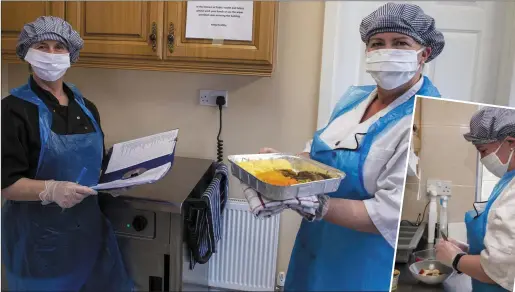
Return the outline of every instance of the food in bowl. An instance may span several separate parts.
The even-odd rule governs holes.
[[[290,162],[284,159],[276,159],[274,160],[264,160],[246,161],[238,163],[239,166],[256,177],[258,179],[266,183],[277,186],[288,186],[333,178],[326,173],[323,173],[319,171],[311,170],[304,170],[298,171],[294,170]]]
[[[447,266],[440,262],[436,260],[423,260],[425,261],[416,262],[410,265],[409,270],[413,277],[417,280],[425,284],[432,285],[437,285],[441,284],[449,278],[454,272],[453,268]]]
[[[419,271],[419,275],[426,276],[437,276],[444,275],[444,273],[442,273],[437,269],[422,269]]]

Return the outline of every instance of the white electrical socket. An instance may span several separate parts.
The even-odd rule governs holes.
[[[228,91],[224,90],[200,90],[200,94],[199,98],[200,102],[200,105],[209,106],[213,106],[217,107],[216,100],[218,96],[224,96],[226,101],[224,107],[228,107]]]
[[[446,196],[451,196],[452,192],[452,183],[453,182],[449,181],[434,179],[428,179],[427,182],[427,191],[429,191],[430,187],[433,186],[435,187],[439,196],[445,195]]]

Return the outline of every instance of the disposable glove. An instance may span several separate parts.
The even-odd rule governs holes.
[[[271,154],[280,153],[280,152],[272,148],[264,147],[266,148],[261,148],[259,152],[259,154]]]
[[[39,197],[44,205],[54,202],[62,208],[70,208],[81,202],[86,197],[91,195],[95,195],[98,193],[96,191],[88,187],[82,186],[72,182],[67,182],[50,180],[45,182],[45,190],[40,193]]]
[[[469,245],[466,243],[455,239],[449,238],[449,241],[462,250],[463,252],[468,253],[469,251]]]
[[[445,265],[451,267],[454,260],[457,255],[464,252],[461,249],[449,241],[441,241],[435,246],[436,250],[436,259]]]

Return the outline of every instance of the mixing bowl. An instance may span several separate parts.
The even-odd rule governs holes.
[[[435,285],[443,283],[447,279],[454,273],[454,270],[438,261],[434,260],[425,260],[416,262],[411,265],[409,269],[412,274],[414,278],[426,284]],[[444,275],[434,276],[428,276],[420,275],[419,273],[421,269],[437,269]]]

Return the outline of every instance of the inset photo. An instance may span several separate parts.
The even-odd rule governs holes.
[[[405,291],[513,291],[515,271],[515,109],[431,98],[418,97],[415,111],[405,189],[393,277],[392,290],[400,292]]]

